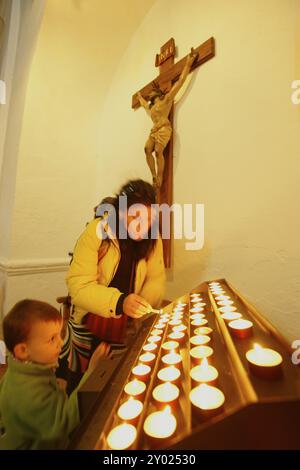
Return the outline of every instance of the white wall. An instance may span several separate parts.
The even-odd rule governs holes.
[[[31,64],[33,45],[29,40],[36,31],[36,5],[41,11],[45,0],[13,0],[20,14],[20,41],[16,47],[22,54],[16,56],[12,79],[17,85],[12,96],[17,104],[11,113],[10,137],[6,137],[5,164],[0,191],[0,214],[1,226],[0,249],[0,281],[6,279],[3,311],[7,311],[16,301],[25,296],[40,298],[55,303],[56,296],[67,293],[64,279],[68,263],[68,254],[88,219],[92,217],[92,209],[97,201],[96,162],[100,154],[97,139],[102,104],[112,76],[132,33],[155,0],[110,0],[48,0],[36,46],[34,57]],[[30,69],[28,87],[27,78]]]
[[[155,77],[154,58],[161,45],[171,37],[175,37],[179,59],[186,54],[191,46],[196,47],[211,36],[216,38],[216,57],[195,72],[187,94],[177,106],[175,122],[174,177],[174,203],[205,203],[205,248],[198,252],[186,252],[184,248],[185,241],[175,241],[174,269],[169,274],[168,297],[174,298],[206,279],[226,277],[290,338],[300,337],[300,322],[298,311],[300,300],[300,250],[298,240],[300,225],[296,206],[299,200],[300,106],[292,105],[291,98],[291,82],[300,77],[299,60],[300,2],[292,0],[228,0],[194,1],[158,0],[138,29],[121,61],[105,103],[98,143],[100,149],[98,186],[104,196],[112,187],[110,175],[114,164],[115,187],[126,178],[138,176],[150,178],[143,154],[143,146],[151,123],[141,108],[135,112],[130,109],[131,95]]]

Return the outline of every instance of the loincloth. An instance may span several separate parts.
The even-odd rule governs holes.
[[[163,148],[165,148],[169,141],[172,133],[172,127],[169,125],[164,125],[158,129],[153,128],[151,131],[150,136],[155,142],[156,143],[160,144]]]

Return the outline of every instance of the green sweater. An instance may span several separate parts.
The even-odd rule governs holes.
[[[79,423],[79,414],[77,398],[78,389],[86,378],[86,373],[78,388],[68,397],[57,385],[53,367],[29,363],[22,363],[9,357],[7,370],[0,384],[0,450],[9,449],[60,449],[66,447],[69,435]]]

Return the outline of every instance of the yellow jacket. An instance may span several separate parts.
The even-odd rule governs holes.
[[[67,275],[67,282],[69,294],[75,307],[73,318],[79,324],[88,311],[106,317],[116,317],[116,306],[121,293],[117,288],[107,287],[113,278],[119,263],[121,255],[119,245],[116,239],[111,238],[105,255],[98,261],[98,252],[103,241],[101,237],[101,231],[98,226],[100,219],[94,219],[86,228],[77,242],[74,250],[73,259]],[[134,292],[148,301],[154,308],[158,308],[163,298],[165,285],[165,274],[162,241],[159,237],[153,251],[148,260],[143,259],[138,262],[136,269]]]

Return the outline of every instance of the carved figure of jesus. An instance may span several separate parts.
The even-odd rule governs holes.
[[[172,87],[170,91],[165,94],[158,86],[149,96],[149,101],[145,100],[139,91],[138,96],[140,104],[151,118],[154,124],[145,145],[146,160],[151,172],[153,180],[153,184],[157,189],[161,187],[162,183],[164,167],[164,157],[163,152],[171,137],[172,131],[172,127],[168,118],[171,110],[174,98],[183,85],[190,71],[192,65],[197,55],[192,48],[190,53],[187,57],[185,65],[179,78]],[[155,163],[155,157],[156,159],[156,166]]]

